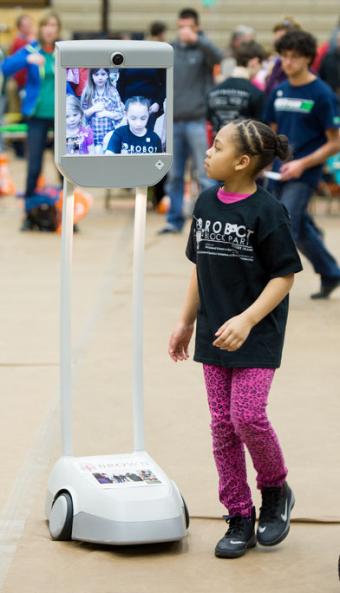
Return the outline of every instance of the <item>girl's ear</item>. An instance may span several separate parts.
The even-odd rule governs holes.
[[[238,171],[240,171],[246,169],[249,165],[251,161],[250,155],[244,154],[240,156],[236,162],[235,166],[235,170]]]

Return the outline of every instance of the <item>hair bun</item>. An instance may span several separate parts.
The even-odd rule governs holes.
[[[283,161],[287,159],[289,155],[289,149],[288,138],[284,135],[280,134],[276,136],[275,153],[275,154],[279,159]]]

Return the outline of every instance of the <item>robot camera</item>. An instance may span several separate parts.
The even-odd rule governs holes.
[[[111,57],[112,64],[115,66],[119,66],[123,64],[124,60],[124,57],[122,53],[118,52],[114,52]]]

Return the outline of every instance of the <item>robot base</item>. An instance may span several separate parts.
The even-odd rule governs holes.
[[[75,540],[114,545],[129,545],[176,541],[180,540],[185,536],[189,522],[189,515],[184,501],[175,483],[171,481],[146,452],[135,452],[130,454],[83,457],[62,457],[56,463],[49,478],[46,505],[46,514],[52,539],[61,540]]]

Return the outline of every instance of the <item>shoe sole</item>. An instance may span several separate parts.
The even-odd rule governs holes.
[[[232,559],[240,557],[244,555],[248,549],[250,549],[256,547],[257,542],[255,534],[254,536],[248,543],[245,549],[240,552],[240,551],[233,554],[230,552],[222,553],[224,552],[216,552],[216,549],[215,552],[215,556],[218,558],[227,558]]]
[[[313,300],[324,300],[328,299],[335,290],[340,287],[340,281],[338,281],[335,285],[330,288],[326,289],[327,291],[325,294],[322,290],[318,293],[315,293],[309,296]]]
[[[268,547],[272,546],[277,545],[280,543],[287,537],[290,530],[290,516],[295,504],[295,498],[293,492],[292,493],[291,503],[289,506],[288,513],[288,517],[286,529],[283,532],[277,539],[273,540],[270,542],[262,542],[261,539],[261,535],[259,539],[258,533],[257,535],[257,539],[258,543],[262,546]]]

